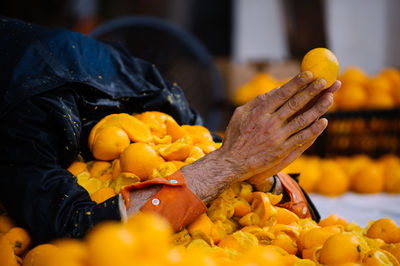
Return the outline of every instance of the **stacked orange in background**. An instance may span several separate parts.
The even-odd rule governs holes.
[[[371,109],[388,109],[400,106],[400,71],[397,69],[389,67],[383,69],[375,75],[371,76],[364,72],[361,68],[354,66],[347,68],[339,77],[339,79],[342,83],[342,87],[335,95],[334,101],[335,103],[334,108],[346,110]]]
[[[303,155],[287,167],[283,172],[290,173],[300,173],[299,179],[299,183],[305,191],[323,194],[329,196],[337,196],[349,191],[360,193],[378,193],[382,192],[395,193],[400,193],[400,158],[395,155],[385,155],[378,159],[373,159],[365,155],[359,155],[348,157],[340,157],[324,159],[314,156]]]
[[[377,74],[372,76],[368,74],[360,68],[355,66],[350,66],[344,70],[338,79],[342,82],[341,89],[334,94],[334,104],[330,110],[349,110],[372,109],[388,109],[400,107],[400,70],[389,67],[383,69]],[[232,100],[234,104],[241,105],[248,102],[260,94],[265,93],[284,84],[289,79],[279,80],[267,73],[261,72],[252,77],[254,78],[236,90]]]

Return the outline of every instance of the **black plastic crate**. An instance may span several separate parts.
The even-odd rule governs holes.
[[[376,158],[389,153],[400,155],[400,108],[395,109],[375,110],[345,111],[338,111],[330,112],[325,115],[329,122],[327,129],[305,153],[317,155],[322,157],[341,156],[346,156],[358,154],[365,154],[371,157]]]

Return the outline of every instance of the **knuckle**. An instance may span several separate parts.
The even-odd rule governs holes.
[[[287,99],[291,96],[289,92],[287,91],[289,90],[279,90],[279,93],[277,93],[277,96],[280,101],[287,101]]]
[[[256,98],[257,102],[262,102],[266,100],[267,98],[267,94],[263,93],[261,94],[259,94]]]
[[[304,128],[308,123],[308,122],[305,116],[303,115],[299,115],[296,119],[296,124],[298,128]]]
[[[297,111],[299,107],[299,105],[298,100],[294,97],[293,97],[289,99],[287,103],[288,104],[288,108],[292,111]]]
[[[304,131],[303,133],[297,135],[295,139],[295,143],[301,143],[305,142],[306,138],[305,133],[304,135]]]

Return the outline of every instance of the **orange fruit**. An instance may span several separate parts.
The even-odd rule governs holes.
[[[130,144],[130,140],[126,132],[122,129],[118,127],[114,126],[109,126],[104,128],[99,132],[95,136],[92,146],[91,151],[94,157],[99,160],[113,160],[118,158],[123,150]]]
[[[251,208],[255,214],[256,213],[259,216],[260,220],[260,226],[265,226],[268,221],[270,217],[276,217],[277,213],[276,209],[272,206],[269,200],[269,198],[266,193],[260,192],[254,192],[253,195],[253,199],[251,204]]]
[[[200,148],[205,154],[207,154],[217,149],[215,143],[213,142],[200,142],[202,143],[197,143],[196,146]]]
[[[192,140],[194,145],[198,143],[205,142],[211,142],[213,141],[212,136],[208,129],[202,126],[198,125],[183,125],[182,128],[183,129],[188,133]]]
[[[138,176],[141,180],[145,180],[151,177],[153,170],[157,168],[164,160],[162,159],[151,145],[144,143],[132,143],[123,151],[120,157],[120,163],[122,172],[130,172]]]
[[[251,208],[249,203],[244,199],[238,198],[240,199],[235,200],[234,204],[233,202],[234,211],[234,215],[240,217],[241,217],[251,212]]]
[[[258,246],[251,249],[246,252],[238,258],[239,264],[237,265],[277,265],[281,266],[286,265],[286,259],[285,259],[288,254],[283,250],[278,247],[270,245],[265,246]],[[235,264],[237,263],[232,263]]]
[[[363,265],[368,266],[379,266],[383,265],[398,266],[400,265],[399,261],[394,257],[391,253],[384,250],[376,249],[372,249],[366,256],[363,260]]]
[[[395,243],[393,244],[387,244],[382,246],[381,249],[385,250],[389,252],[394,256],[395,256],[398,261],[400,261],[400,243]]]
[[[389,109],[395,107],[394,100],[391,95],[390,92],[382,91],[375,91],[370,93],[369,98],[367,102],[367,107],[374,109]]]
[[[318,224],[322,227],[330,226],[335,225],[340,225],[345,226],[347,225],[347,221],[344,219],[340,217],[335,214],[332,214],[326,218],[321,220]]]
[[[280,224],[289,224],[297,222],[299,219],[299,217],[294,213],[287,209],[275,206],[274,208],[277,210],[277,223]]]
[[[386,164],[385,171],[385,189],[387,192],[394,193],[400,193],[400,161],[394,161],[394,162]]]
[[[386,93],[390,93],[392,89],[392,86],[390,80],[386,77],[382,75],[378,75],[376,76],[371,78],[366,85],[367,90],[371,93],[375,92],[382,93],[382,92]]]
[[[240,252],[244,252],[251,249],[252,248],[256,247],[258,244],[258,239],[253,235],[249,233],[241,231],[237,231],[232,234],[225,237],[218,243],[218,246],[222,248],[229,248],[234,249]]]
[[[350,262],[357,262],[360,258],[361,251],[360,244],[356,236],[346,232],[336,234],[327,239],[323,246],[321,250],[319,259],[320,263],[329,265],[333,265]]]
[[[135,249],[138,244],[138,241],[133,234],[131,234],[127,228],[116,222],[105,222],[99,225],[98,225],[91,231],[89,233],[86,238],[88,261],[90,265],[102,266],[115,265],[125,266],[132,265],[132,261],[134,261],[134,253]]]
[[[280,247],[289,253],[294,255],[297,253],[298,249],[296,242],[287,234],[283,232],[281,232],[277,234],[275,239],[274,240],[273,239],[271,244],[276,246]]]
[[[106,186],[108,183],[105,183],[107,180],[111,180],[110,181],[112,180],[112,175],[111,173],[108,173],[104,174],[97,178],[102,182],[103,184],[104,182]]]
[[[129,172],[121,172],[118,178],[114,180],[113,181],[110,186],[110,187],[114,189],[115,193],[120,193],[121,188],[126,187],[124,186],[130,185],[136,183],[140,181],[140,178],[134,174]]]
[[[88,170],[86,164],[86,163],[78,161],[74,161],[68,168],[67,170],[73,174],[75,176],[83,172],[88,172]]]
[[[54,257],[55,257],[59,254],[59,250],[58,249],[55,245],[51,244],[41,244],[30,250],[26,255],[23,260],[23,262],[22,266],[50,266],[55,265],[51,262],[54,262]]]
[[[174,164],[177,170],[178,170],[187,164],[183,163],[185,162],[180,161],[176,161],[172,160],[174,161],[169,161]]]
[[[378,193],[384,191],[385,181],[384,173],[382,167],[376,163],[370,163],[357,172],[353,177],[351,181],[351,188],[355,191],[361,193]]]
[[[75,266],[80,266],[87,265],[87,248],[85,244],[81,241],[76,239],[67,238],[63,238],[55,241],[53,243],[59,250],[60,257],[59,257],[56,265]]]
[[[12,228],[16,226],[12,219],[10,217],[3,214],[4,215],[0,215],[0,235],[1,233],[5,233],[7,232]]]
[[[253,212],[250,212],[248,213],[239,219],[239,224],[243,226],[255,226],[260,224],[260,218],[257,214]]]
[[[316,191],[322,194],[330,196],[334,196],[342,194],[348,190],[350,183],[348,178],[338,163],[332,160],[326,160],[321,163],[320,167],[321,173],[321,177],[316,185]]]
[[[337,92],[337,96],[335,100],[337,100],[337,105],[344,109],[349,110],[359,109],[365,106],[367,102],[368,98],[368,95],[364,87],[356,83],[348,83],[350,82],[342,84],[341,89]]]
[[[321,177],[321,172],[319,168],[320,162],[320,160],[316,157],[307,157],[307,159],[305,159],[306,165],[306,166],[301,168],[300,170],[299,183],[302,188],[307,192],[313,192],[315,189],[315,187]]]
[[[0,261],[2,264],[0,265],[11,266],[18,266],[21,264],[19,264],[16,256],[15,256],[13,248],[10,242],[2,235],[0,235]]]
[[[115,159],[112,163],[112,170],[111,175],[112,173],[112,179],[115,180],[120,175],[121,171],[120,163],[120,159]]]
[[[90,195],[91,199],[97,203],[99,204],[99,203],[103,202],[116,195],[115,191],[111,188],[109,187],[105,187],[98,190],[94,193]]]
[[[100,132],[105,128],[110,126],[114,126],[120,128],[125,131],[131,141],[138,142],[152,142],[152,135],[150,129],[141,121],[135,117],[125,113],[121,113],[119,114],[112,114],[105,117],[96,124],[91,131],[89,137],[88,143],[91,150],[95,140],[95,139]]]
[[[172,140],[172,142],[174,142],[179,139],[183,138],[184,136],[188,134],[175,120],[171,119],[170,119],[166,121],[166,128],[167,134],[171,136]]]
[[[330,87],[334,83],[338,77],[339,71],[339,63],[335,55],[329,50],[325,48],[316,48],[309,51],[303,58],[301,64],[301,71],[312,71],[314,79],[323,78],[326,82],[326,87]]]
[[[308,249],[319,246],[323,245],[327,239],[336,233],[334,233],[328,230],[324,230],[323,228],[314,228],[304,233],[301,237],[301,248],[304,249]]]
[[[148,111],[141,113],[137,118],[145,124],[146,124],[152,133],[154,135],[158,137],[162,137],[167,133],[167,129],[166,122],[168,120],[174,119],[172,117],[164,113],[157,111]]]
[[[98,178],[104,174],[107,173],[109,173],[111,167],[111,163],[106,161],[94,161],[91,167],[89,172],[91,177],[94,178]]]
[[[347,83],[355,83],[360,85],[363,86],[368,82],[368,76],[366,72],[360,68],[356,66],[348,66],[339,77],[339,79],[342,83],[342,86]]]
[[[199,233],[203,234],[213,240],[213,243],[217,243],[220,242],[220,235],[215,226],[210,219],[206,214],[202,214],[193,222],[187,227],[188,232],[193,236],[194,236]]]
[[[95,178],[88,178],[90,179],[86,179],[78,180],[78,184],[80,185],[87,190],[89,194],[93,194],[94,193],[102,187],[102,183],[99,179]]]
[[[15,227],[11,229],[3,236],[10,242],[11,246],[12,245],[14,252],[16,255],[20,255],[28,249],[31,244],[31,239],[28,233],[25,229],[19,227]]]
[[[382,239],[386,243],[393,243],[400,242],[400,230],[395,221],[389,218],[382,218],[373,222],[367,231],[366,236],[370,238],[378,238]]]
[[[173,143],[159,149],[159,152],[161,156],[165,159],[169,161],[183,161],[188,157],[191,152],[193,146],[191,144],[181,143],[180,144],[178,141]]]

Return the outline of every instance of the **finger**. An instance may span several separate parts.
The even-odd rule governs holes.
[[[284,138],[290,136],[295,133],[305,128],[315,121],[324,114],[325,114],[330,107],[333,103],[333,93],[328,93],[319,98],[315,105],[305,112],[292,119],[292,120],[282,128],[281,132],[284,132],[280,135]]]
[[[276,111],[276,114],[281,121],[285,121],[296,113],[300,110],[309,102],[314,98],[323,90],[326,88],[326,81],[322,79],[318,79],[312,83],[303,90],[297,93],[292,97],[283,105]]]
[[[328,93],[335,93],[341,86],[341,82],[338,80],[336,80],[334,84],[330,87],[324,90],[317,96],[309,102],[299,111],[290,118],[288,119],[289,121],[300,114],[305,112],[311,108],[322,96]]]
[[[283,149],[286,150],[291,150],[295,148],[296,147],[300,147],[304,145],[304,143],[307,143],[316,139],[323,131],[326,127],[328,123],[326,119],[324,118],[318,120],[313,123],[308,127],[302,130],[288,138],[283,144]]]
[[[327,88],[325,92],[329,92],[333,93],[337,91],[339,88],[340,90],[341,84],[342,84],[340,80],[336,80],[331,87]]]
[[[289,156],[286,157],[273,167],[270,169],[271,175],[279,172],[286,168],[289,165],[299,157],[300,157],[302,153],[312,145],[315,139],[314,140],[306,142],[301,146],[296,148],[287,155]]]
[[[258,100],[253,104],[260,105],[264,108],[269,112],[273,112],[281,106],[290,98],[302,88],[308,84],[313,81],[313,76],[311,71],[306,71],[299,74],[281,87],[276,88],[268,93],[260,96]]]

